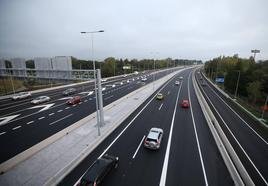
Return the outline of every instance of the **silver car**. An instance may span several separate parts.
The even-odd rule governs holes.
[[[163,130],[160,128],[151,128],[147,136],[144,141],[144,145],[146,148],[153,149],[159,149],[160,147],[161,142],[163,135]]]
[[[31,104],[39,104],[50,101],[51,100],[50,97],[46,96],[40,96],[31,101]]]
[[[16,100],[28,98],[32,96],[30,92],[21,92],[17,94],[15,94],[12,98],[12,100]]]

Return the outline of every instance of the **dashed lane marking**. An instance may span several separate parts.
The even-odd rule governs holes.
[[[2,135],[6,133],[7,132],[1,132],[0,135]]]
[[[42,117],[38,118],[38,120],[41,120],[45,118],[46,117]]]
[[[28,125],[32,123],[34,123],[34,121],[31,121],[26,123]]]
[[[66,110],[70,108],[71,107],[67,107],[65,108]]]
[[[163,105],[163,103],[162,103],[159,108],[158,110],[162,110],[161,109]]]
[[[11,130],[15,130],[21,128],[21,126],[16,126],[18,127],[15,127]]]
[[[74,114],[70,114],[62,118],[51,123],[48,125],[52,125],[56,123],[69,117],[73,115]]]
[[[49,116],[51,116],[55,114],[56,113],[50,113]]]
[[[64,110],[59,110],[57,111],[58,113],[63,111]]]

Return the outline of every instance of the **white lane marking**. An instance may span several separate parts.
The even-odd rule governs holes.
[[[194,71],[191,71],[190,75],[188,77],[188,94],[190,105],[191,116],[192,118],[193,124],[195,135],[196,140],[199,154],[200,159],[203,173],[204,178],[206,186],[208,186],[208,182],[205,168],[204,164],[203,157],[200,145],[198,136],[197,132],[196,125],[192,109],[191,99],[190,88],[189,89],[190,85],[190,78],[193,73],[192,72]]]
[[[42,117],[38,118],[38,120],[41,120],[45,118],[46,117]]]
[[[162,103],[159,108],[158,110],[162,110],[161,109],[163,105],[163,103]]]
[[[73,115],[74,114],[70,114],[62,118],[51,123],[48,125],[52,125],[56,123],[69,117]]]
[[[50,113],[49,116],[51,116],[55,114],[56,113]]]
[[[89,97],[91,95],[95,92],[93,91],[89,91],[88,94]]]
[[[134,121],[143,111],[155,98],[156,95],[161,91],[162,91],[163,88],[166,87],[167,84],[174,79],[175,76],[173,77],[164,84],[160,90],[156,93],[155,94],[151,99],[138,113],[128,124],[118,135],[110,144],[103,152],[98,158],[98,159],[102,157],[109,149],[118,139],[127,129]],[[86,172],[84,172],[82,176],[78,179],[74,185],[75,186],[77,185]]]
[[[87,102],[89,100],[84,100],[84,102]]]
[[[58,99],[59,100],[68,100],[74,98],[72,97],[65,97]]]
[[[115,96],[113,95],[110,96],[103,99],[106,100],[107,100]]]
[[[7,132],[1,132],[0,135],[2,135],[6,133]]]
[[[32,123],[34,123],[34,121],[31,121],[26,123],[28,125]]]
[[[20,114],[16,115],[13,115],[5,117],[0,118],[0,120],[4,120],[0,122],[0,126],[5,124],[9,122],[11,120],[19,116]]]
[[[66,109],[70,109],[70,107],[66,107],[65,109],[68,110]]]
[[[16,126],[18,127],[15,127],[11,130],[15,130],[21,128],[21,126]]]
[[[265,183],[267,186],[268,184],[268,183],[260,172],[251,159],[244,149],[235,136],[226,123],[220,114],[211,101],[205,92],[204,90],[204,95],[205,95],[209,102],[212,106],[215,111],[226,127],[231,135],[245,155],[249,161],[255,169],[256,171]]]
[[[59,110],[57,111],[58,113],[63,111],[64,110]]]
[[[83,103],[84,102],[80,102],[78,103],[79,105]]]
[[[41,112],[48,109],[54,105],[56,103],[52,103],[50,104],[42,105],[38,105],[33,107],[27,108],[30,109],[40,108],[45,107],[37,112]]]
[[[160,181],[159,186],[165,186],[166,182],[167,172],[168,167],[168,163],[170,151],[172,136],[174,123],[177,107],[178,102],[181,89],[182,85],[182,83],[178,91],[176,101],[174,110],[171,124],[169,136],[166,150],[165,157],[162,170],[161,177]]]
[[[73,105],[71,106],[74,107],[77,105],[75,104]]]
[[[241,116],[236,113],[238,112],[236,112],[222,99],[210,86],[209,84],[209,86],[216,96],[220,98],[219,99],[232,111],[235,115],[237,115],[238,118],[248,126],[251,130],[253,132],[267,145],[268,145],[268,142],[267,142],[253,129]]]
[[[169,90],[167,94],[168,94],[169,96],[170,92]]]
[[[132,158],[133,160],[135,158],[138,151],[143,141],[144,141],[145,135],[144,135],[137,148]]]

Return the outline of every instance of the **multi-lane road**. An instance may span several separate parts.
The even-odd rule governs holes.
[[[268,130],[247,114],[230,99],[221,94],[202,74],[199,69],[191,68],[179,73],[164,84],[137,109],[75,168],[63,179],[59,185],[75,185],[93,162],[98,158],[107,153],[119,157],[119,166],[104,178],[102,185],[144,185],[148,186],[165,185],[234,185],[232,178],[224,162],[205,119],[197,98],[191,77],[195,76],[202,93],[227,137],[255,185],[268,185]],[[62,95],[63,89],[41,92],[53,98],[50,102],[46,103],[48,109],[34,107],[29,103],[29,99],[15,102],[0,100],[0,118],[15,116],[9,122],[0,126],[1,163],[41,141],[85,117],[96,110],[92,83],[82,86],[77,86],[78,92],[82,97],[82,102],[74,106],[68,106]],[[103,98],[105,106],[138,88],[154,81],[151,72],[139,75],[115,79],[104,83]],[[163,129],[164,133],[160,149],[155,151],[144,148],[143,143],[144,137],[152,127],[158,127]],[[189,100],[191,108],[185,109],[179,105],[185,99]],[[156,100],[155,96],[160,91],[164,96],[164,100]],[[160,72],[156,75],[156,79],[166,75],[166,72]],[[147,82],[141,82],[141,76],[147,76]],[[178,86],[174,83],[182,77]],[[34,97],[42,94],[38,93]],[[206,86],[202,86],[204,82]]]
[[[104,153],[115,155],[119,157],[119,167],[106,177],[102,185],[150,185],[154,186],[163,183],[167,185],[232,185],[233,183],[207,125],[193,89],[191,78],[193,70],[189,69],[177,75],[161,87],[158,91],[164,95],[164,99],[161,101],[155,99],[154,95],[146,102],[141,106],[127,119],[122,124],[119,128],[115,131],[75,169],[61,182],[61,185],[74,185],[93,162]],[[164,130],[164,134],[160,149],[156,151],[149,150],[139,145],[144,137],[152,127],[159,127]],[[183,99],[189,99],[191,107],[188,109],[181,108],[180,104]],[[175,81],[179,79],[179,75],[184,77],[179,86],[175,85]],[[120,136],[120,133],[127,125],[128,127]]]
[[[31,99],[27,99],[15,101],[8,99],[0,100],[0,155],[0,163],[1,163],[13,157],[23,151],[38,143],[52,135],[69,126],[92,113],[96,111],[94,88],[93,82],[90,83],[74,86],[77,90],[76,95],[80,95],[82,97],[82,101],[78,104],[71,106],[66,104],[66,99],[70,99],[73,95],[65,97],[61,94],[66,88],[57,89],[34,94],[33,93],[33,98],[43,95],[49,96],[52,101],[39,105],[31,105],[30,103]],[[160,71],[154,75],[150,72],[136,75],[132,75],[125,77],[116,78],[102,83],[103,95],[103,102],[104,106],[109,104],[129,93],[153,81],[154,78],[157,79],[166,75],[167,71]],[[146,77],[148,81],[142,82],[141,77]],[[5,122],[7,118],[12,120]]]

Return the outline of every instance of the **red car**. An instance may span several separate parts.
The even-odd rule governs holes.
[[[181,104],[181,107],[185,108],[189,108],[190,107],[189,100],[183,100]]]
[[[81,102],[81,97],[80,96],[76,96],[66,102],[67,104],[72,105],[76,104],[80,102]]]

